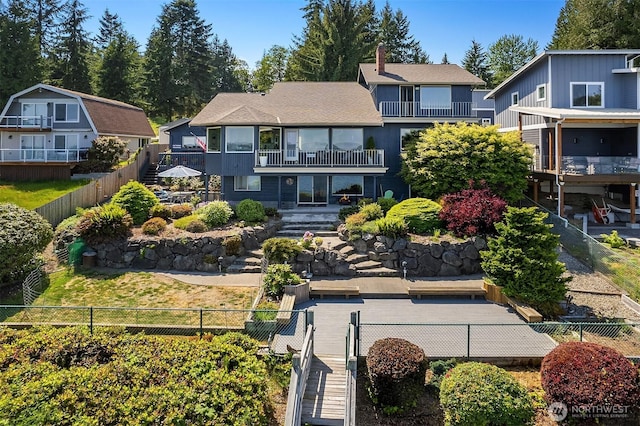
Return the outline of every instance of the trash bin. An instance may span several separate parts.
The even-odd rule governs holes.
[[[94,251],[84,251],[82,255],[82,265],[85,267],[94,267],[96,264],[96,259],[97,253]]]
[[[82,239],[78,238],[72,243],[68,247],[68,261],[70,266],[79,266],[82,261],[82,256],[86,249],[86,244]]]

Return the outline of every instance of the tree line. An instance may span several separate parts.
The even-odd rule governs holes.
[[[433,63],[411,32],[409,19],[400,9],[394,10],[388,3],[378,11],[373,0],[309,0],[301,10],[306,24],[301,33],[294,36],[290,47],[275,45],[266,50],[252,72],[247,63],[236,56],[227,40],[217,36],[211,24],[201,17],[195,0],[172,0],[164,5],[143,49],[125,27],[118,15],[104,10],[97,34],[90,34],[83,28],[90,15],[81,0],[0,0],[0,102],[3,106],[10,95],[39,82],[118,100],[142,107],[152,116],[165,120],[194,115],[218,92],[268,91],[277,81],[355,81],[359,63],[375,61],[375,48],[382,42],[386,47],[386,61],[392,63]],[[583,49],[628,48],[640,46],[640,26],[633,25],[640,13],[640,0],[567,0],[559,14],[549,49]],[[473,39],[460,65],[484,81],[493,88],[538,54],[538,42],[516,34],[502,36],[486,49]],[[450,63],[445,53],[440,63]]]

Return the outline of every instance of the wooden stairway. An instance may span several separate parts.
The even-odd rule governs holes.
[[[342,426],[344,422],[346,377],[345,360],[339,356],[333,355],[319,355],[315,354],[313,359],[302,404],[302,424],[319,425],[338,425]]]

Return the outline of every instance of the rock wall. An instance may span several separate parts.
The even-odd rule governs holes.
[[[346,261],[346,256],[335,250],[328,250],[320,246],[313,251],[309,250],[305,250],[297,255],[294,261],[291,263],[293,272],[300,274],[304,271],[309,272],[317,276],[355,276],[357,271],[355,266]]]

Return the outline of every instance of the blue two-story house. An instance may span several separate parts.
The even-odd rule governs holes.
[[[493,118],[493,111],[488,115],[473,102],[473,89],[485,82],[456,65],[410,64],[384,64],[384,48],[378,47],[376,64],[360,64],[357,82],[277,82],[268,93],[219,93],[189,124],[189,130],[183,123],[170,130],[171,158],[186,164],[199,165],[186,159],[195,155],[207,159],[202,166],[207,175],[221,175],[223,199],[233,202],[249,198],[280,208],[292,208],[296,206],[321,206],[338,203],[343,196],[352,200],[364,197],[376,199],[391,190],[396,200],[411,197],[410,189],[399,176],[403,136],[412,131],[423,129],[437,122],[466,121],[480,123]],[[197,136],[206,141],[206,153],[190,153],[194,147],[189,136]]]
[[[640,57],[640,49],[628,50],[547,51],[537,56],[485,96],[495,100],[496,123],[500,125],[502,131],[519,130],[524,141],[533,145],[535,152],[531,181],[536,197],[539,189],[558,194],[558,213],[564,215],[564,194],[569,191],[601,195],[618,193],[621,200],[630,204],[631,222],[635,222],[636,194],[637,185],[640,181],[639,137],[640,127],[640,69],[635,65]]]

